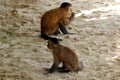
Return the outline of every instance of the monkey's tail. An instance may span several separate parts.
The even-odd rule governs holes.
[[[41,32],[41,37],[46,40],[53,39],[55,37],[51,37],[45,34],[42,34]],[[60,41],[64,41],[62,39],[58,39]]]

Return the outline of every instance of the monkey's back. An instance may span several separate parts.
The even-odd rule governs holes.
[[[46,34],[52,34],[59,28],[58,24],[62,17],[62,10],[59,8],[55,8],[57,9],[53,9],[48,11],[42,16],[41,23],[41,32],[42,32]]]
[[[79,61],[77,55],[74,51],[69,48],[65,46],[61,45],[61,50],[59,54],[60,54],[60,58],[61,58],[66,67],[72,71],[76,72],[79,66]]]

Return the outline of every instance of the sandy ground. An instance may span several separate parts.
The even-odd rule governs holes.
[[[56,37],[61,38],[65,40],[60,43],[67,46],[68,46],[76,52],[80,60],[83,62],[84,66],[84,70],[79,72],[80,73],[66,73],[64,74],[56,72],[47,76],[43,74],[45,72],[44,68],[49,68],[52,64],[53,60],[52,55],[50,51],[46,46],[47,45],[47,41],[40,38],[39,39],[40,31],[40,24],[41,16],[48,10],[59,6],[63,1],[61,0],[0,0],[0,80],[119,80],[120,78],[120,1],[118,0],[65,0],[71,2],[73,5],[74,12],[79,13],[81,12],[83,14],[79,17],[78,17],[67,27],[70,33],[71,32],[76,33],[76,35],[60,35]]]

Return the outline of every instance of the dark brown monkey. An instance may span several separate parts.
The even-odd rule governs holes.
[[[59,28],[63,34],[70,34],[65,27],[67,25],[71,22],[74,18],[75,13],[72,12],[72,4],[67,2],[63,2],[60,7],[47,11],[42,17],[41,22],[41,37],[47,40],[53,38],[48,35],[53,35],[54,34],[55,35],[60,34]]]
[[[68,71],[73,72],[77,72],[82,70],[83,69],[83,65],[82,62],[79,62],[78,58],[75,52],[74,52],[69,48],[60,44],[59,43],[57,38],[53,38],[49,40],[48,39],[48,43],[47,47],[51,50],[52,50],[53,54],[54,62],[52,66],[48,71],[47,73],[51,73],[58,69],[62,70],[59,72],[70,72]],[[58,67],[61,62],[63,65],[63,67],[62,68],[58,68]]]

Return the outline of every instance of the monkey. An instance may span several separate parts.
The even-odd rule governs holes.
[[[58,39],[57,38],[53,38],[48,40],[48,44],[47,47],[51,50],[53,54],[54,62],[50,69],[48,69],[47,73],[53,73],[56,69],[56,72],[58,68],[59,72],[76,72],[84,70],[83,69],[83,64],[80,60],[79,62],[77,55],[74,51],[67,47],[60,44]],[[61,62],[63,66],[60,68],[58,67]]]
[[[41,37],[46,40],[53,38],[48,35],[56,35],[60,34],[60,29],[62,33],[65,34],[71,34],[73,33],[69,33],[65,27],[66,26],[72,21],[73,21],[75,14],[76,13],[72,12],[72,4],[68,2],[63,2],[60,6],[60,7],[53,9],[52,9],[48,11],[44,14],[43,15],[41,19]]]

